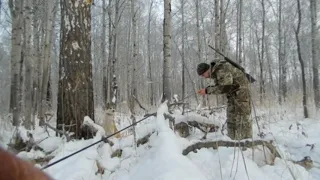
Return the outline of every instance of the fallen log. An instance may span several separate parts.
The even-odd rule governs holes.
[[[310,156],[305,156],[302,160],[296,161],[292,160],[292,162],[299,165],[303,167],[307,170],[308,170],[314,167],[313,162],[313,161]]]
[[[189,120],[178,122],[180,123],[176,123],[175,118],[169,114],[165,113],[164,115],[165,119],[168,119],[170,123],[169,124],[171,129],[175,130],[173,131],[178,131],[179,135],[184,138],[189,136],[190,134],[189,126],[190,128],[190,126],[194,127],[198,129],[204,133],[204,135],[202,138],[202,139],[206,139],[207,133],[211,132],[215,132],[220,128],[217,125],[204,122],[192,121],[187,121]],[[151,114],[147,114],[143,117],[152,116],[156,116],[157,114],[158,113],[153,113]],[[172,129],[172,125],[173,123],[173,127]]]
[[[40,142],[36,142],[33,137],[33,134],[28,131],[27,130],[27,135],[28,139],[27,140],[23,140],[20,133],[22,133],[19,131],[15,133],[14,141],[7,144],[8,146],[8,150],[13,153],[16,154],[22,151],[30,152],[31,149],[43,151],[45,151],[39,146],[38,145],[42,140]]]
[[[216,132],[219,128],[220,127],[214,124],[211,124],[202,122],[194,121],[183,121],[174,125],[174,127],[175,131],[179,131],[178,132],[181,137],[186,137],[190,135],[189,128],[191,126],[198,129],[204,133],[204,135],[202,138],[202,139],[206,139],[207,134],[210,132]]]
[[[118,149],[116,150],[111,154],[111,158],[117,157],[120,158],[122,154],[123,150],[122,149]]]
[[[46,165],[46,163],[47,165],[49,161],[55,157],[51,155],[43,157],[42,157],[31,160],[32,163],[35,164],[40,164],[42,166]]]
[[[139,147],[139,146],[144,144],[148,142],[150,137],[154,132],[153,132],[151,133],[150,133],[141,138],[137,140],[137,147]]]
[[[237,142],[229,141],[225,141],[220,140],[220,141],[201,142],[196,143],[187,147],[187,148],[183,150],[182,154],[185,155],[189,154],[191,152],[195,152],[196,154],[197,150],[198,150],[202,148],[211,148],[216,149],[219,147],[234,147],[251,148],[255,146],[262,145],[266,146],[274,156],[274,158],[279,157],[277,158],[281,158],[281,156],[279,152],[278,152],[276,148],[272,143],[272,141],[269,142],[260,140],[251,141]]]

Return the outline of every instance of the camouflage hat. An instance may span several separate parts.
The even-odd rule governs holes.
[[[205,72],[210,68],[210,65],[206,63],[200,63],[199,65],[198,63],[197,70],[198,75],[201,75]]]

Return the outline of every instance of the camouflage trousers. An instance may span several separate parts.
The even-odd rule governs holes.
[[[227,125],[228,135],[231,139],[236,140],[240,140],[248,138],[252,138],[252,121],[250,115],[251,117],[251,103],[249,91],[246,89],[241,89],[228,96],[227,117]]]

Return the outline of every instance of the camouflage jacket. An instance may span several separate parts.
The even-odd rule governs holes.
[[[206,89],[206,93],[209,94],[221,94],[226,93],[227,95],[231,95],[231,93],[236,91],[239,89],[248,88],[249,82],[243,72],[229,63],[227,62],[220,62],[215,65],[215,66],[211,67],[211,78],[215,80],[216,84],[215,86],[208,86]]]

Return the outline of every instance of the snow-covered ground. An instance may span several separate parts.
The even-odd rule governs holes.
[[[320,127],[319,118],[307,119],[302,118],[302,114],[299,110],[281,109],[275,107],[253,113],[253,117],[257,117],[259,129],[254,119],[254,139],[262,139],[257,136],[259,130],[265,134],[264,140],[272,140],[283,158],[276,158],[273,165],[265,164],[261,146],[254,149],[249,148],[245,150],[232,147],[220,147],[216,150],[203,148],[196,153],[192,152],[185,156],[181,153],[186,147],[196,142],[220,140],[231,140],[220,132],[209,133],[206,140],[201,140],[203,133],[198,130],[193,130],[188,138],[181,137],[170,129],[167,121],[163,115],[167,110],[166,105],[161,105],[157,111],[157,117],[150,117],[136,126],[138,139],[150,133],[155,132],[149,137],[149,142],[138,147],[133,146],[133,135],[128,132],[122,134],[122,139],[110,138],[115,143],[112,147],[108,144],[101,143],[87,149],[67,159],[44,170],[54,178],[58,180],[99,180],[103,179],[110,180],[189,180],[244,179],[289,179],[320,179],[320,149],[318,145],[320,141]],[[55,156],[49,163],[54,162],[96,141],[100,138],[67,142],[63,139],[54,136],[54,132],[49,130],[49,134],[38,126],[33,133],[36,141],[42,141],[39,145],[47,152],[51,152]],[[195,112],[190,112],[183,116],[179,115],[179,111],[175,112],[176,121],[181,121],[186,119],[214,123],[221,127],[225,120],[225,110],[222,109],[211,114],[207,113],[208,118],[200,115]],[[302,159],[309,155],[314,162],[314,167],[309,170],[292,162]],[[3,124],[0,134],[1,145],[5,146],[12,132]],[[19,157],[26,159],[45,156],[44,152],[36,151],[18,153]],[[118,114],[119,129],[123,128],[130,124],[127,116]],[[116,149],[122,149],[122,156],[111,158],[110,156]],[[98,169],[97,164],[105,169],[104,174],[97,173]],[[315,147],[308,146],[313,144]]]

